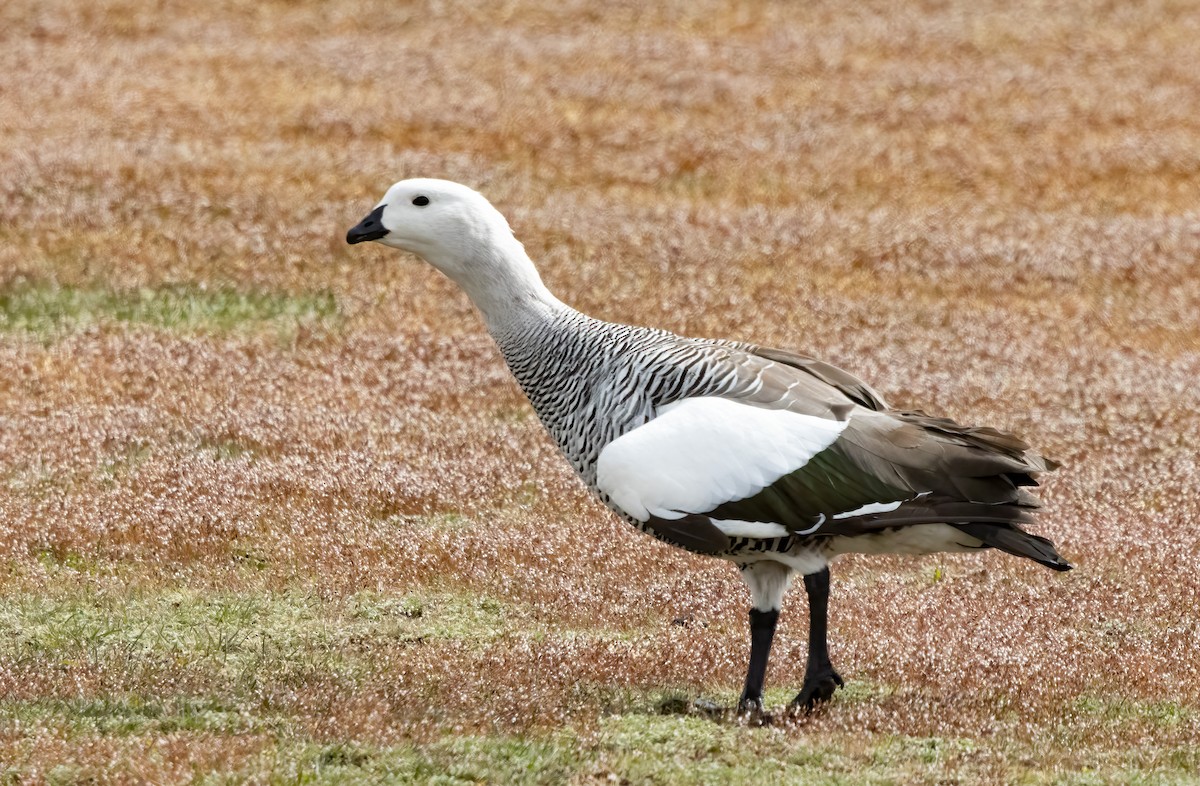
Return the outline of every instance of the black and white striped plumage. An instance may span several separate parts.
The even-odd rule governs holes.
[[[348,243],[372,240],[416,253],[457,282],[480,309],[509,366],[541,420],[582,478],[612,509],[649,534],[692,551],[728,559],[738,565],[752,593],[751,662],[740,708],[758,712],[769,645],[783,597],[795,573],[803,574],[810,601],[810,652],[805,687],[794,703],[808,707],[829,697],[842,680],[830,666],[824,640],[829,558],[848,552],[928,553],[994,547],[1062,571],[1069,568],[1049,541],[1023,531],[1038,503],[1029,490],[1038,474],[1056,467],[1016,438],[988,428],[971,428],[921,413],[891,410],[869,386],[841,370],[802,355],[735,342],[684,338],[664,331],[597,321],[564,305],[548,291],[502,216],[480,195],[464,186],[439,180],[408,180],[395,184],[367,218],[347,234]]]

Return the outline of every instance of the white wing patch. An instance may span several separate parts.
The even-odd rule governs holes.
[[[728,520],[710,519],[712,523],[724,534],[731,537],[741,537],[765,539],[788,536],[789,532],[785,526],[772,522],[755,522],[736,520]]]
[[[859,508],[849,511],[832,515],[832,519],[843,519],[857,516],[894,511],[904,502],[915,500],[930,495],[932,492],[924,491],[907,500],[887,502],[868,503]]]
[[[609,443],[597,457],[597,485],[619,509],[641,522],[652,516],[676,520],[686,514],[708,512],[722,503],[751,497],[780,478],[800,468],[835,441],[849,423],[782,410],[767,409],[717,397],[695,397],[661,407],[657,418]]]
[[[843,519],[863,515],[893,511],[900,507],[902,501],[895,501],[886,503],[869,503],[859,508],[849,511],[832,515],[832,519]]]

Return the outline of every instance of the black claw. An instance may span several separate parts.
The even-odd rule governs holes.
[[[831,670],[820,674],[806,676],[805,682],[800,692],[792,702],[790,708],[794,710],[802,710],[807,714],[811,714],[818,706],[831,700],[838,687],[844,686],[844,680],[835,672]]]
[[[751,700],[743,698],[739,702],[737,706],[736,711],[739,716],[754,714],[763,714],[764,708],[761,699]]]
[[[771,724],[773,720],[772,716],[765,712],[761,699],[757,700],[750,700],[742,699],[737,706],[737,717],[740,719],[745,719],[748,725],[753,726],[766,726]]]

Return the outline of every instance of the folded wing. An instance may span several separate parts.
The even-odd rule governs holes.
[[[977,541],[1063,570],[1068,567],[1047,541],[1022,531],[1038,501],[1026,488],[1036,485],[1036,474],[1057,466],[1033,453],[1023,441],[990,428],[967,427],[919,412],[888,410],[879,394],[846,372],[802,355],[745,346],[715,349],[722,373],[732,373],[737,382],[719,396],[688,397],[660,407],[656,418],[613,441],[601,452],[597,467],[597,485],[619,509],[695,552],[720,553],[735,535],[766,538],[795,534],[810,537],[851,537],[922,524],[952,524]]]

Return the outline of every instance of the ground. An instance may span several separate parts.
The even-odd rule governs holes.
[[[103,0],[8,0],[0,19],[0,783],[164,782],[707,783],[1189,783],[1200,768],[1200,547],[1200,388],[1200,11],[1193,3],[789,2],[386,2]],[[343,237],[395,179],[443,176],[480,188],[501,208],[561,299],[600,317],[807,351],[868,379],[894,403],[1015,431],[1064,466],[1044,483],[1041,526],[1077,569],[1064,575],[1001,554],[843,559],[834,565],[830,651],[848,686],[821,713],[765,729],[689,713],[695,698],[733,704],[747,658],[746,593],[730,566],[653,543],[592,502],[538,426],[465,298],[426,265],[382,246],[345,246]],[[800,592],[786,609],[769,677],[768,705],[782,708],[803,679],[805,610]]]

